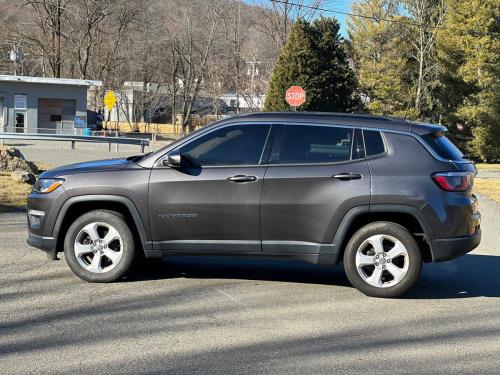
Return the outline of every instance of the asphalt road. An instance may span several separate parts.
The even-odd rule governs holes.
[[[480,198],[484,236],[481,246],[471,254],[451,262],[426,265],[417,286],[404,299],[388,300],[365,297],[350,286],[341,268],[324,268],[296,262],[174,258],[145,266],[128,280],[112,284],[88,284],[73,276],[64,261],[48,261],[42,253],[25,245],[26,231],[23,212],[0,214],[0,374],[318,374],[500,374],[500,208],[489,199]]]

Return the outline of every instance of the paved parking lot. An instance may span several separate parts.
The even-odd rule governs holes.
[[[403,300],[384,300],[365,297],[349,285],[341,267],[331,269],[293,262],[176,258],[143,266],[133,277],[115,284],[88,284],[74,277],[63,261],[49,262],[42,253],[25,245],[26,230],[23,212],[0,214],[0,374],[231,374],[235,373],[256,374],[358,373],[367,374],[498,374],[500,370],[500,227],[500,208],[490,200],[481,197],[484,237],[481,247],[471,254],[447,263],[426,265],[419,283]]]
[[[53,167],[92,160],[115,158],[121,158],[140,154],[141,150],[140,146],[134,145],[120,145],[117,153],[114,144],[109,152],[108,144],[88,143],[76,143],[75,149],[72,151],[70,142],[46,141],[30,141],[32,140],[10,141],[4,141],[4,145],[16,147],[21,150],[26,159],[32,161],[52,165]],[[158,141],[154,143],[150,143],[150,147],[145,147],[145,152],[155,151],[162,147],[169,144],[171,141]]]

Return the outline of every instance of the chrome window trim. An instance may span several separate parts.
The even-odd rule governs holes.
[[[397,130],[378,127],[369,127],[361,125],[350,125],[333,123],[316,123],[305,121],[296,121],[290,122],[283,120],[278,120],[270,122],[266,121],[249,121],[241,120],[212,127],[205,132],[201,132],[200,134],[193,138],[188,139],[184,142],[174,148],[167,151],[154,162],[153,167],[168,168],[157,165],[173,150],[181,147],[187,143],[195,140],[202,136],[211,132],[225,127],[245,124],[249,125],[252,124],[259,125],[259,124],[272,126],[273,125],[297,125],[320,126],[348,128],[356,129],[377,131],[381,132],[385,143],[385,140],[384,133],[400,134],[401,135],[409,136],[417,140],[436,160],[448,163],[468,164],[472,161],[466,159],[458,160],[445,159],[440,156],[416,134],[408,130]],[[366,157],[366,154],[364,159],[356,159],[359,160],[367,160],[374,157],[379,157],[383,154]],[[270,165],[277,166],[286,164],[260,164],[265,166]],[[224,167],[246,166],[244,165],[229,165]],[[330,164],[338,164],[339,162],[334,163],[321,163],[321,165]],[[388,152],[387,143],[383,144],[386,148],[386,153]],[[354,160],[347,161],[343,161],[342,163],[349,162],[354,162]],[[299,165],[313,165],[311,164],[305,163]]]

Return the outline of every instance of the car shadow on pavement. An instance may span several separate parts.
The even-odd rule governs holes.
[[[343,271],[342,267],[332,267],[318,266],[300,261],[219,257],[201,256],[174,256],[159,260],[148,260],[139,266],[128,281],[175,278],[216,279],[225,279],[286,282],[295,283],[350,286],[349,282]]]
[[[405,296],[406,299],[435,299],[458,298],[485,297],[500,297],[500,256],[496,256],[475,254],[468,254],[451,261],[439,263],[424,264],[422,273],[418,282]]]
[[[189,256],[175,256],[163,260],[149,261],[144,262],[126,281],[134,281],[177,278],[255,280],[339,286],[351,286],[341,266],[331,267],[319,266],[297,261],[258,259],[201,257]],[[421,275],[417,283],[403,298],[407,299],[435,299],[483,297],[500,297],[500,257],[486,255],[470,254],[448,262],[424,264]]]

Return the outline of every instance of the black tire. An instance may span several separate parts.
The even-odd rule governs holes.
[[[390,222],[375,222],[364,226],[357,231],[350,239],[344,253],[344,269],[349,280],[353,286],[366,295],[374,297],[387,298],[397,297],[409,290],[419,277],[422,265],[422,256],[418,245],[412,235],[403,226]],[[358,271],[356,264],[356,255],[358,250],[368,238],[377,235],[383,235],[390,236],[400,241],[406,249],[408,256],[408,268],[403,278],[396,284],[392,286],[380,287],[372,285],[363,279]],[[382,274],[384,278],[392,275],[384,276],[388,274]]]
[[[64,244],[64,250],[66,261],[71,270],[79,277],[84,280],[90,282],[111,282],[116,281],[130,272],[134,265],[136,257],[134,238],[132,233],[123,215],[117,212],[108,210],[96,210],[85,213],[74,221],[69,228],[66,234]],[[101,273],[95,273],[88,270],[83,267],[78,260],[74,250],[76,237],[85,226],[95,222],[111,225],[117,231],[121,238],[121,243],[120,248],[122,253],[121,258],[114,267],[108,271]]]

